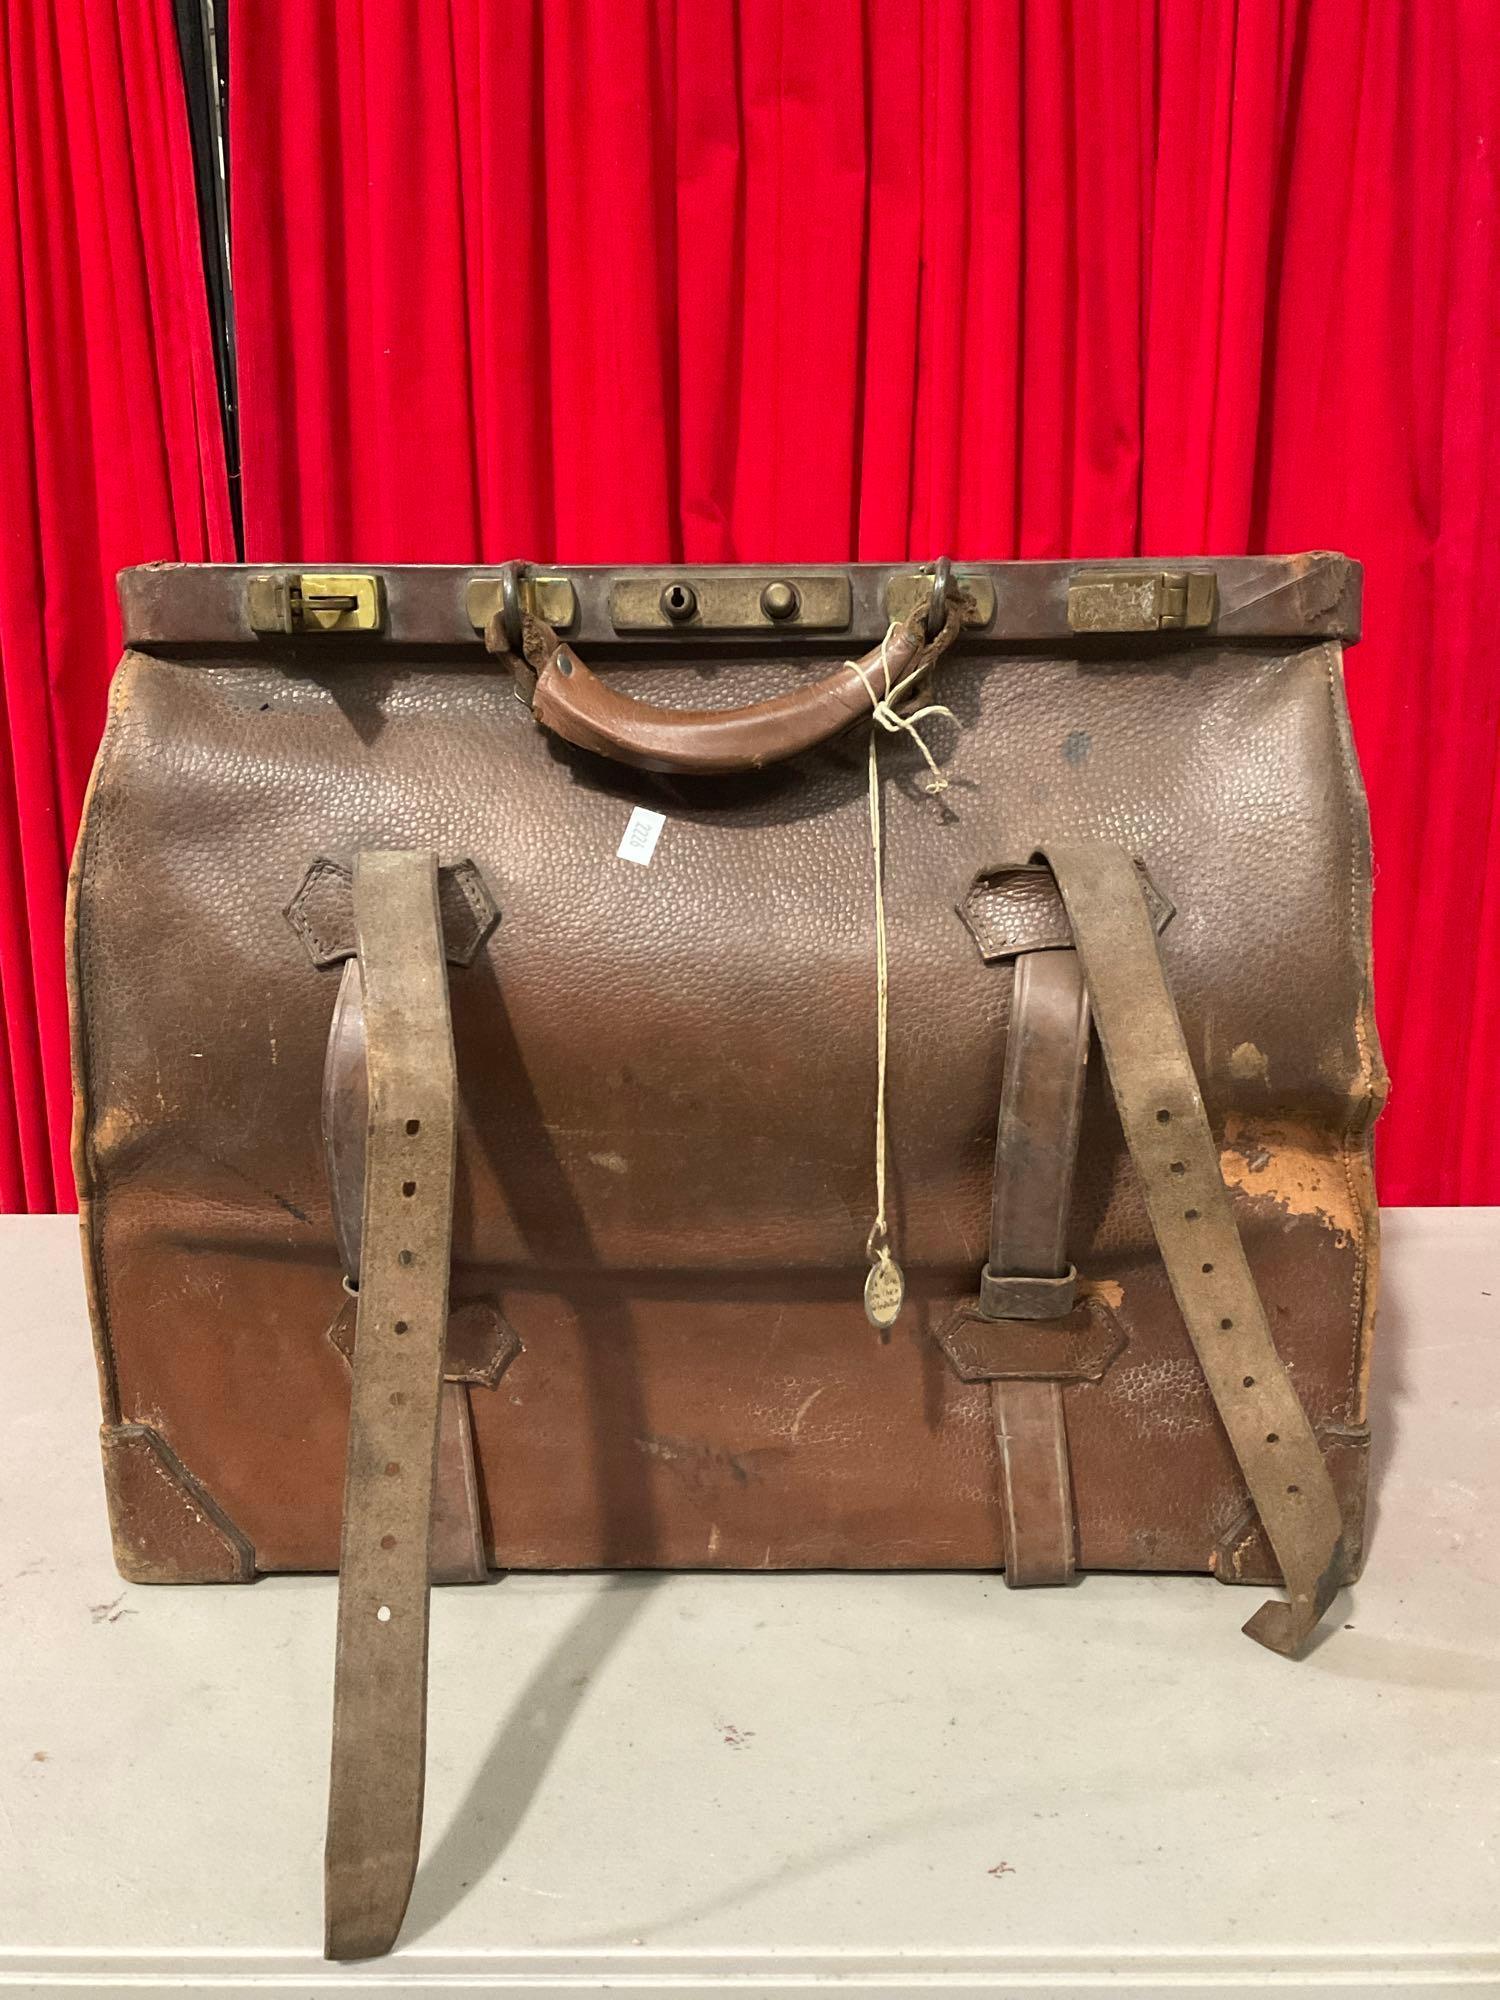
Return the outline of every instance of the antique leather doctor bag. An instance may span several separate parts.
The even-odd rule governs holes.
[[[122,577],[126,645],[74,865],[70,946],[77,1077],[76,1162],[103,1400],[105,1476],[119,1569],[136,1582],[247,1581],[263,1570],[341,1570],[327,1879],[329,1953],[350,1958],[390,1947],[410,1891],[420,1831],[429,1581],[481,1580],[491,1568],[1003,1567],[1011,1584],[1063,1584],[1079,1569],[1195,1572],[1276,1587],[1245,1629],[1292,1656],[1360,1561],[1376,1226],[1369,1136],[1385,1087],[1370,1005],[1368,830],[1342,689],[1342,645],[1358,636],[1359,567],[1320,552],[1291,558],[740,569],[143,567]]]

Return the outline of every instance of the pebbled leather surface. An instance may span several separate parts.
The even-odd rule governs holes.
[[[504,681],[467,662],[284,664],[247,646],[230,665],[128,655],[119,675],[75,879],[74,971],[81,1100],[79,1159],[112,1421],[150,1421],[246,1534],[263,1569],[335,1566],[348,1388],[327,1338],[340,1287],[319,1134],[319,1075],[339,973],[317,969],[281,914],[313,861],[369,847],[427,846],[476,864],[505,919],[450,982],[461,1086],[454,1289],[494,1298],[524,1350],[473,1413],[491,1556],[501,1565],[992,1566],[1001,1559],[996,1450],[983,1386],[956,1380],[932,1338],[973,1289],[983,1254],[1013,968],[983,960],[957,909],[978,876],[1054,840],[1097,837],[1127,844],[1175,908],[1161,945],[1272,1329],[1315,1426],[1362,1424],[1373,1222],[1367,1130],[1384,1086],[1369,1013],[1367,838],[1334,641],[1271,653],[1220,645],[1116,661],[968,651],[945,662],[931,694],[956,712],[923,728],[951,784],[932,800],[912,745],[883,744],[891,969],[891,1143],[894,1234],[913,1300],[887,1340],[867,1326],[859,1299],[873,1192],[874,966],[863,731],[757,775],[696,780],[635,773],[548,740]],[[1103,1078],[1091,1063],[1068,1255],[1129,1324],[1130,1344],[1101,1381],[1065,1389],[1083,1567],[1209,1569],[1247,1502],[1164,1275]],[[632,694],[702,706],[696,675],[668,665],[628,670]],[[615,858],[636,804],[667,816],[649,868]],[[713,670],[727,703],[778,683],[752,663]]]

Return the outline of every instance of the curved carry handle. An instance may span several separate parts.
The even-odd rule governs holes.
[[[678,710],[642,702],[616,691],[593,674],[566,645],[560,645],[538,674],[531,707],[538,722],[550,732],[579,747],[646,770],[706,774],[723,774],[758,769],[801,753],[843,732],[861,715],[871,714],[870,694],[858,674],[849,665],[812,686],[741,708],[725,710]],[[893,676],[900,676],[921,647],[916,635],[903,631],[887,650]],[[881,653],[878,646],[860,662],[868,673],[877,665]]]
[[[950,565],[937,566],[931,602],[916,609],[857,663],[849,662],[814,685],[738,709],[688,711],[641,702],[603,683],[552,629],[534,616],[521,616],[524,656],[537,675],[530,703],[537,723],[573,745],[646,770],[719,775],[752,770],[792,757],[835,737],[873,709],[865,675],[884,674],[872,683],[883,696],[892,683],[937,658],[954,637],[963,611],[949,588]],[[503,606],[487,627],[486,642],[492,652],[513,651],[514,619]]]

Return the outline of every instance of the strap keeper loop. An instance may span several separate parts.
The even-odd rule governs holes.
[[[1044,1277],[1010,1274],[996,1275],[987,1263],[981,1272],[979,1284],[979,1311],[986,1319],[1017,1319],[1038,1320],[1061,1319],[1071,1313],[1076,1302],[1078,1273],[1072,1265],[1062,1276]]]

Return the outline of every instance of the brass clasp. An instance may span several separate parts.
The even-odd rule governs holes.
[[[378,631],[384,626],[384,579],[372,573],[292,573],[251,577],[247,585],[246,598],[250,629],[261,634],[315,634]]]
[[[1217,613],[1217,579],[1214,571],[1154,571],[1144,570],[1084,573],[1070,583],[1066,610],[1070,629],[1080,633],[1116,633],[1199,628],[1211,626]]]

